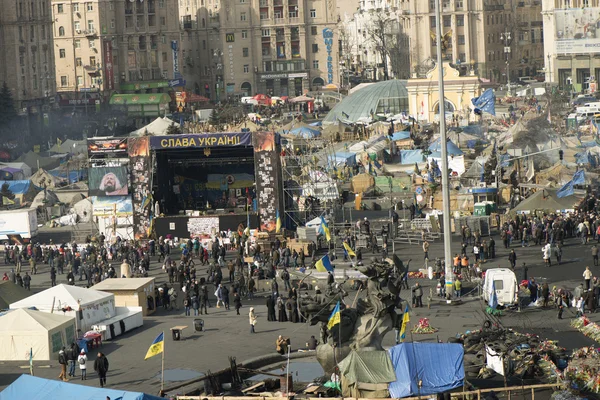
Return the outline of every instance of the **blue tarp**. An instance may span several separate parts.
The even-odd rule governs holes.
[[[585,152],[575,153],[576,164],[590,164],[590,160],[589,153]]]
[[[463,132],[470,134],[481,135],[482,133],[481,125],[477,124],[476,125],[472,125],[462,126],[458,129],[462,129]]]
[[[335,158],[336,165],[338,163],[345,163],[349,166],[352,166],[356,164],[356,155],[355,153],[347,152],[334,152]]]
[[[30,180],[13,180],[9,181],[0,181],[0,187],[5,183],[9,184],[9,189],[13,194],[17,195],[24,194],[28,192],[32,184]]]
[[[400,153],[400,164],[408,164],[421,163],[425,162],[422,150],[401,150]]]
[[[464,369],[463,360],[464,352],[462,344],[432,343],[403,343],[392,347],[389,351],[396,376],[396,381],[389,384],[389,391],[392,398],[399,398],[411,396],[437,394],[463,385],[464,377]],[[422,381],[421,387],[417,386],[419,381]]]
[[[37,400],[62,400],[66,399],[89,400],[105,400],[108,396],[112,399],[131,400],[165,400],[158,397],[138,392],[127,392],[120,390],[92,387],[41,378],[23,374],[9,386],[0,393],[0,400],[14,400],[18,399]]]
[[[392,134],[391,139],[392,141],[396,141],[403,140],[410,138],[410,132],[408,131],[400,131]]]
[[[320,131],[317,129],[313,129],[306,127],[298,127],[300,128],[296,128],[289,131],[283,131],[280,133],[287,134],[288,134],[305,138],[312,138],[316,137],[320,135]]]
[[[448,140],[447,143],[447,152],[449,156],[459,156],[464,154],[452,141]],[[441,143],[440,139],[436,139],[428,148],[432,153],[436,153],[440,152],[441,154]]]
[[[69,183],[73,183],[81,181],[86,180],[88,172],[85,168],[81,170],[69,170]],[[62,179],[66,179],[66,170],[53,170],[47,171],[53,176]]]

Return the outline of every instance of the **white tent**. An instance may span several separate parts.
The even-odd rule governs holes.
[[[86,140],[81,140],[77,141],[77,140],[68,139],[58,144],[54,144],[49,150],[50,153],[74,154],[75,155],[80,154],[84,154],[87,156],[88,149]]]
[[[4,361],[27,360],[32,349],[33,360],[56,360],[59,351],[75,339],[75,321],[73,317],[60,314],[51,314],[39,311],[27,309],[19,309],[10,311],[0,316],[0,360]]]
[[[308,228],[319,228],[322,222],[321,219],[321,217],[317,217],[312,220],[307,222],[305,225]]]
[[[35,197],[32,202],[31,208],[36,208],[40,206],[52,206],[59,202],[58,198],[54,192],[48,189],[45,194],[44,191],[40,191]]]
[[[77,318],[76,324],[78,328],[84,332],[90,329],[92,325],[107,319],[113,318],[116,314],[114,294],[100,291],[62,284],[60,284],[33,295],[15,303],[10,304],[10,309],[27,308],[34,307],[43,312],[50,313],[54,304],[54,313],[60,313]],[[80,307],[82,311],[80,316],[77,315],[77,311]]]
[[[74,205],[72,210],[77,214],[79,222],[90,222],[92,215],[92,204],[90,200],[86,198],[78,202]]]
[[[168,129],[172,124],[176,127],[180,126],[179,124],[165,117],[157,117],[154,121],[147,125],[141,128],[130,133],[130,136],[143,136],[148,135],[155,136],[166,135]]]

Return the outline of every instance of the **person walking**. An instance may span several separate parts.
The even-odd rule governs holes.
[[[84,350],[81,350],[81,351],[77,360],[80,368],[81,374],[81,380],[86,380],[87,378],[87,355],[86,355]]]
[[[586,268],[584,272],[583,273],[584,281],[585,279],[586,290],[589,290],[590,288],[590,283],[593,276],[592,272],[589,268],[589,266],[586,266]]]
[[[422,300],[423,292],[423,290],[417,281],[412,290],[413,292],[414,302],[414,307],[423,307]]]
[[[79,353],[79,346],[74,342],[73,341],[70,347],[66,352],[67,358],[67,359],[69,363],[69,371],[68,375],[72,377],[76,377],[76,364]]]
[[[101,387],[105,387],[103,386],[106,385],[106,376],[109,369],[109,363],[107,357],[103,353],[99,352],[96,359],[94,363],[94,369],[98,374],[100,382]]]
[[[514,270],[516,266],[517,257],[515,252],[512,248],[509,254],[508,259],[510,263],[512,269]]]
[[[594,266],[598,266],[599,265],[598,258],[598,248],[596,244],[594,244],[591,249],[591,253],[593,260],[593,264]]]
[[[238,292],[235,292],[233,301],[234,303],[234,307],[236,311],[236,315],[240,315],[240,313],[239,311],[242,306],[241,301],[241,299]]]
[[[68,381],[67,374],[67,366],[68,362],[67,357],[64,346],[59,352],[58,357],[58,362],[60,366],[61,370],[61,372],[58,378],[64,381]]]
[[[428,241],[424,241],[422,246],[424,255],[424,260],[428,260],[429,259],[429,255],[428,253],[430,245]]]
[[[254,311],[254,307],[251,307],[249,311],[249,319],[250,329],[250,333],[256,333],[255,328],[256,323],[257,321],[257,317]]]

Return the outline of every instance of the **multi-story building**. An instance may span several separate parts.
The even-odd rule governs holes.
[[[54,44],[56,56],[56,79],[59,92],[79,93],[84,92],[99,92],[108,97],[113,91],[142,93],[167,90],[170,81],[179,77],[179,22],[177,0],[52,0],[52,14],[54,18]]]
[[[5,81],[10,89],[18,111],[22,114],[39,115],[50,106],[54,99],[56,92],[54,69],[54,54],[52,42],[52,15],[50,5],[50,0],[41,0],[31,1],[15,0],[15,1],[0,1],[0,52],[1,56],[0,69],[0,86]]]
[[[576,92],[587,91],[595,91],[600,78],[600,29],[598,16],[600,15],[600,0],[542,0],[543,27],[544,33],[545,65],[546,81],[558,84],[560,88],[570,89]]]
[[[279,96],[297,96],[308,90],[315,90],[330,84],[339,85],[338,40],[337,28],[338,14],[336,0],[179,0],[182,31],[182,57],[184,64],[182,71],[188,87],[192,87],[199,93],[216,100],[254,95],[260,93]]]
[[[444,60],[449,61],[464,73],[473,69],[476,75],[497,82],[507,82],[507,72],[513,80],[521,76],[534,76],[543,65],[543,46],[541,6],[540,0],[440,0],[441,4],[443,45],[442,51]],[[431,67],[432,61],[437,59],[436,36],[435,0],[363,0],[361,7],[367,8],[380,6],[387,15],[399,19],[399,29],[407,38],[407,46],[411,73],[418,73]],[[368,42],[364,40],[356,40],[355,62],[361,62],[361,58],[369,63],[369,54],[373,55],[372,64],[382,64],[376,53],[364,48]],[[369,32],[362,31],[358,36],[364,39],[369,36]]]

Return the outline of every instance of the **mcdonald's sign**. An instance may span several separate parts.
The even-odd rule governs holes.
[[[233,33],[227,33],[226,36],[226,41],[227,43],[231,43],[235,41],[235,34]]]

